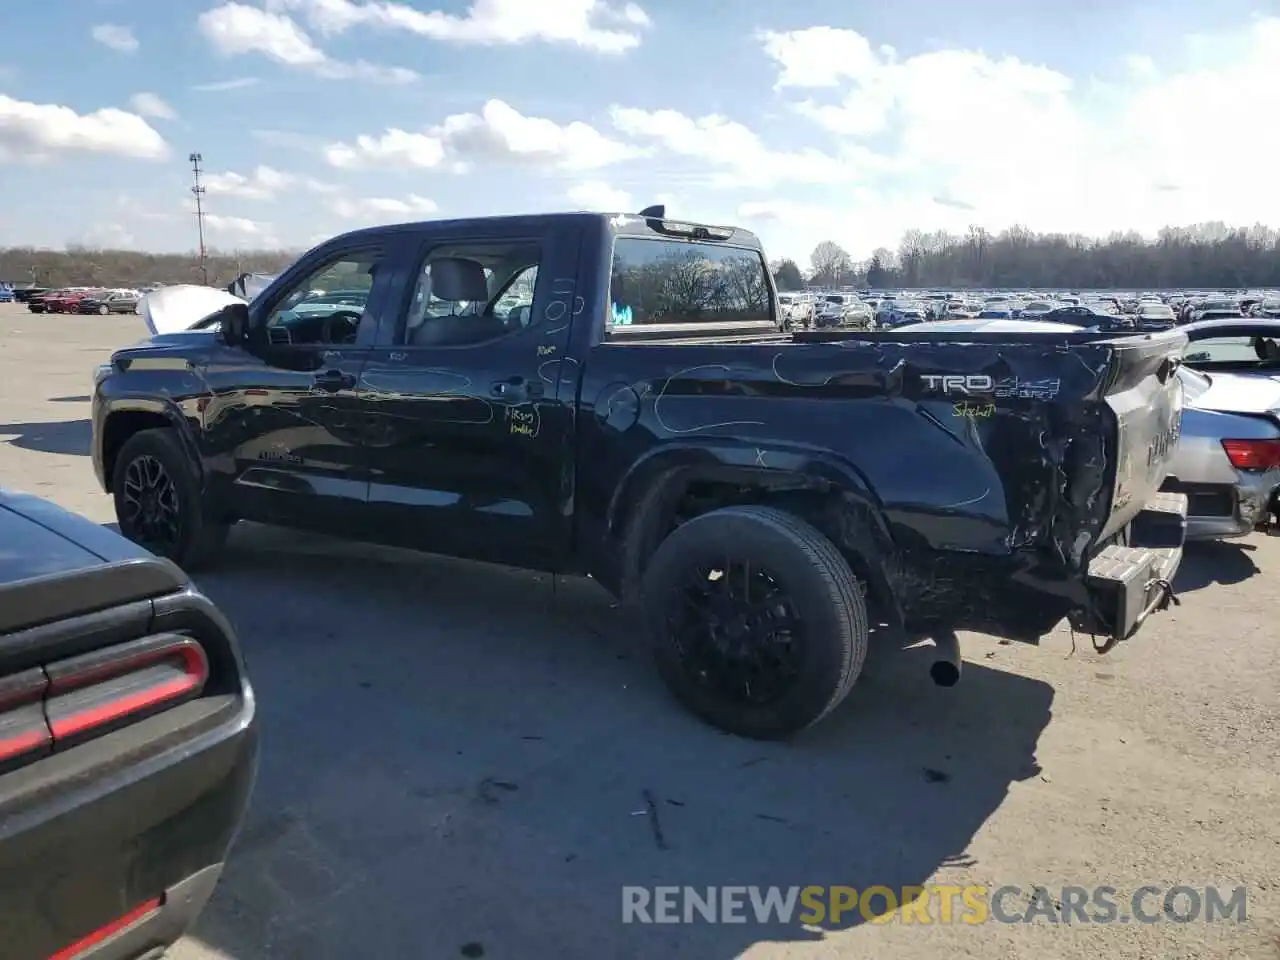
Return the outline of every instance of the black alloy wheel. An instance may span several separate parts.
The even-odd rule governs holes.
[[[203,497],[198,466],[187,452],[175,429],[155,428],[140,431],[129,438],[115,457],[111,485],[117,519],[122,535],[155,554],[173,561],[187,571],[195,570],[212,560],[225,543],[230,526],[229,520],[211,512]]]
[[[682,609],[673,612],[671,637],[686,672],[716,695],[743,707],[775,703],[797,680],[804,651],[804,628],[792,597],[772,573],[760,565],[726,556],[720,564],[690,564],[681,585]]]
[[[865,658],[869,632],[864,594],[846,559],[832,542],[802,518],[770,506],[746,505],[718,509],[681,523],[657,548],[643,571],[640,595],[650,647],[662,679],[687,709],[718,728],[742,736],[764,739],[787,737],[822,719],[844,699],[860,672]]]
[[[122,530],[131,539],[160,556],[172,556],[181,541],[182,527],[181,507],[174,482],[162,463],[153,455],[143,454],[129,461],[125,466],[121,496],[122,509],[118,519]]]

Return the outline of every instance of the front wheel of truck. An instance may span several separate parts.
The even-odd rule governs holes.
[[[140,430],[126,442],[117,457],[112,480],[112,490],[117,521],[122,534],[157,555],[172,560],[185,570],[192,571],[207,565],[215,558],[227,540],[229,525],[209,515],[202,500],[197,475],[173,430],[165,428]]]
[[[660,675],[683,705],[709,723],[728,732],[757,739],[775,739],[794,734],[820,720],[844,699],[862,669],[867,649],[868,625],[864,596],[847,561],[831,541],[802,519],[775,508],[747,505],[724,508],[695,517],[678,527],[657,548],[643,574],[642,597],[647,633]]]

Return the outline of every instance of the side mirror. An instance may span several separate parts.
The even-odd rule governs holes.
[[[220,335],[224,342],[230,346],[244,346],[249,338],[249,315],[247,305],[241,303],[225,305],[219,313]]]

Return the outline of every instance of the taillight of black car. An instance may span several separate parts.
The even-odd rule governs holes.
[[[48,679],[42,668],[36,668],[0,678],[0,772],[40,758],[52,752],[53,735],[44,712],[44,697],[48,688]]]
[[[44,704],[55,752],[198,697],[209,678],[209,662],[203,649],[194,639],[178,634],[162,634],[47,665],[44,670],[50,681]]]
[[[185,584],[180,572],[152,560],[84,571],[51,583],[30,582],[40,595],[31,594],[33,612],[54,599],[68,604],[66,592],[82,594],[82,601],[96,606],[91,593],[102,583],[104,608],[82,612],[70,607],[63,616],[8,632],[0,615],[0,773],[6,773],[202,698],[212,698],[207,706],[217,714],[236,707],[241,679],[238,659],[209,602]],[[111,604],[112,580],[119,581],[123,603]]]
[[[179,634],[159,634],[108,647],[25,670],[0,679],[0,771],[10,770],[200,697],[210,677],[210,663],[202,646],[193,638]]]

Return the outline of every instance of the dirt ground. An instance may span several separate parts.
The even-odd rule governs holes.
[[[1182,603],[1106,658],[1058,633],[1036,648],[964,636],[965,679],[951,691],[931,687],[923,651],[879,649],[843,709],[793,744],[763,745],[720,735],[686,716],[668,699],[610,603],[589,582],[561,581],[554,593],[549,578],[248,527],[236,530],[224,564],[198,580],[237,625],[260,700],[264,754],[251,813],[214,902],[174,957],[287,958],[821,958],[1280,958],[1280,632],[1276,628],[1280,539],[1258,537],[1191,550],[1178,580]],[[622,924],[623,885],[926,885],[1115,886],[1121,905],[1140,886],[1247,887],[1247,922],[947,924],[842,922],[821,932],[792,924]],[[106,524],[111,503],[96,487],[88,456],[90,371],[114,349],[143,335],[136,317],[46,318],[0,304],[0,483],[44,496]]]

